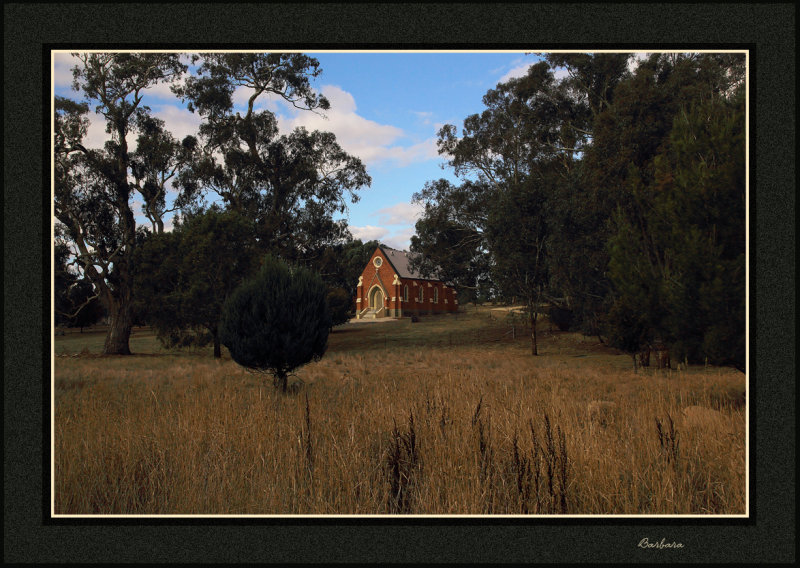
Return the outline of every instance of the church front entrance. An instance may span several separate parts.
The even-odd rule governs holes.
[[[370,308],[377,309],[381,309],[384,305],[384,296],[382,291],[379,287],[375,287],[370,294],[369,303]]]

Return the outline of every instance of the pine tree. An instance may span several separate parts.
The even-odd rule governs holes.
[[[290,372],[313,360],[318,360],[325,354],[331,323],[331,316],[326,297],[326,287],[319,275],[305,268],[290,269],[288,265],[268,255],[259,273],[236,289],[224,304],[220,325],[220,340],[229,350],[234,361],[249,369],[273,374],[275,386],[287,393],[287,377]]]
[[[633,353],[653,342],[664,343],[678,360],[733,366],[743,371],[745,366],[745,108],[741,82],[732,79],[725,88],[703,89],[704,84],[692,75],[675,82],[687,101],[676,95],[669,100],[670,127],[654,153],[628,165],[626,178],[621,185],[627,198],[620,200],[611,223],[614,233],[607,242],[611,305],[606,322],[611,344]],[[705,72],[727,61],[699,60],[697,77],[703,78]],[[664,114],[661,104],[653,114]],[[663,115],[657,122],[666,124]],[[675,65],[675,75],[682,67]]]

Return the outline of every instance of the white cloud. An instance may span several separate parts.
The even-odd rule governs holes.
[[[378,221],[381,226],[368,225],[363,227],[350,227],[351,234],[362,241],[377,240],[393,248],[404,250],[409,250],[411,236],[415,234],[414,224],[423,211],[423,207],[412,203],[398,203],[394,205],[378,210],[373,214],[378,216]]]
[[[165,122],[165,128],[179,141],[188,135],[197,135],[201,121],[201,117],[183,108],[169,105],[154,107],[152,114]],[[83,143],[87,148],[100,149],[110,138],[110,134],[106,132],[106,121],[102,114],[96,113],[91,108],[87,116],[89,123]],[[126,137],[130,151],[135,151],[137,133],[132,131]]]
[[[197,136],[202,119],[198,114],[191,112],[184,108],[177,107],[172,105],[165,105],[153,108],[153,115],[165,121],[165,128],[179,141],[188,135],[193,135]]]
[[[414,225],[424,211],[424,206],[412,203],[399,203],[392,206],[376,211],[379,216],[380,223],[384,225]]]
[[[335,85],[328,85],[321,88],[324,95],[331,103],[332,110],[347,115],[354,114],[357,108],[354,97],[350,93]]]
[[[420,120],[423,124],[428,125],[432,124],[432,117],[434,116],[432,112],[424,111],[409,111],[414,115]]]
[[[143,92],[147,98],[155,98],[168,100],[178,102],[179,100],[177,96],[170,90],[173,85],[182,85],[185,81],[187,75],[184,75],[177,80],[170,82],[160,82],[152,85],[147,88]]]
[[[103,115],[96,113],[90,109],[90,112],[86,115],[89,120],[89,124],[86,135],[84,136],[83,143],[85,147],[92,149],[98,149],[103,148],[104,144],[110,138],[110,134],[106,132],[106,121]],[[136,137],[134,133],[128,133],[126,139],[128,143],[129,147],[135,147],[135,139]]]
[[[386,161],[393,161],[396,166],[406,166],[415,163],[439,159],[439,155],[437,145],[437,140],[434,136],[418,143],[407,147],[397,146],[386,148],[379,157],[379,160]]]
[[[398,250],[409,250],[410,246],[410,239],[415,233],[414,229],[410,228],[394,232],[389,236],[384,238],[382,242],[389,246]]]
[[[331,104],[331,109],[322,114],[305,111],[292,112],[291,116],[279,116],[279,125],[282,132],[289,132],[299,126],[311,131],[315,130],[326,131],[334,133],[340,146],[347,152],[362,159],[369,167],[388,162],[401,166],[437,158],[435,137],[410,145],[401,145],[400,142],[408,138],[404,130],[398,127],[380,123],[364,118],[357,113],[356,101],[351,94],[337,86],[327,85],[320,88]]]
[[[525,63],[525,64],[517,66],[513,68],[504,74],[498,81],[498,83],[502,83],[506,82],[511,79],[516,78],[524,77],[527,73],[528,68],[533,64],[531,63]]]
[[[382,243],[398,250],[409,250],[411,237],[416,233],[413,228],[408,227],[395,231],[391,231],[386,228],[368,225],[363,227],[358,227],[350,226],[349,229],[354,238],[366,242],[372,240],[377,240]]]
[[[55,53],[53,56],[53,84],[55,88],[71,88],[73,79],[72,68],[80,61],[68,53]]]
[[[359,239],[365,242],[372,240],[380,240],[390,232],[382,227],[368,225],[363,227],[350,226],[349,229],[355,239]]]
[[[515,67],[510,70],[501,77],[498,82],[501,83],[506,82],[513,78],[519,78],[525,76],[527,73],[529,68],[536,63],[527,63]],[[569,75],[566,68],[560,67],[555,69],[554,76],[557,81],[561,81]]]
[[[172,215],[168,217],[165,217],[164,222],[164,231],[167,232],[172,232],[174,229],[174,224],[176,219],[176,215]]]

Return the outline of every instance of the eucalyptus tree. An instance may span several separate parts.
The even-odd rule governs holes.
[[[489,208],[493,194],[483,183],[467,179],[457,186],[445,179],[427,182],[421,190],[413,195],[413,202],[420,204],[424,207],[422,215],[415,225],[416,234],[411,237],[411,250],[418,254],[412,257],[411,265],[425,276],[438,278],[454,286],[457,290],[462,303],[478,296],[480,287],[491,279],[489,273],[491,265],[485,232]]]
[[[439,152],[447,156],[456,176],[465,180],[459,187],[442,181],[427,185],[415,198],[426,206],[414,244],[417,249],[428,251],[431,262],[458,267],[485,266],[502,295],[521,297],[529,307],[532,326],[532,353],[536,355],[535,323],[547,281],[545,267],[547,256],[547,196],[552,190],[554,172],[561,168],[569,168],[579,150],[573,131],[564,129],[563,103],[554,74],[546,61],[530,66],[526,75],[500,84],[487,92],[483,99],[485,111],[466,117],[460,137],[454,125],[446,125],[439,132]],[[447,251],[436,253],[436,244],[442,242],[443,236],[452,240]],[[463,258],[457,258],[453,249],[461,251]],[[480,263],[473,262],[470,258],[478,258]]]
[[[180,211],[186,203],[183,194],[178,194],[171,204],[167,202],[167,196],[173,182],[177,180],[180,173],[191,165],[197,154],[197,139],[193,136],[187,136],[181,141],[176,140],[170,132],[166,130],[164,121],[151,116],[146,116],[139,126],[139,135],[136,142],[136,150],[131,153],[130,169],[134,187],[143,198],[142,213],[151,223],[152,233],[157,234],[164,232],[164,215]]]
[[[53,291],[54,291],[54,319],[55,325],[63,325],[83,327],[95,323],[104,315],[104,311],[90,281],[83,277],[73,268],[74,260],[69,240],[65,238],[63,225],[56,223],[55,227]]]
[[[506,297],[515,297],[523,299],[526,305],[531,329],[531,355],[538,355],[538,349],[536,325],[548,284],[547,256],[548,252],[548,226],[546,222],[549,184],[541,178],[534,182],[513,186],[498,195],[497,200],[490,209],[486,232],[490,248],[493,252],[492,263],[492,273],[493,281]]]
[[[551,53],[544,56],[550,66],[562,76],[557,92],[564,143],[577,151],[562,154],[570,160],[561,171],[559,183],[553,183],[547,221],[549,225],[548,264],[552,304],[559,310],[567,310],[571,317],[571,325],[587,334],[600,336],[608,302],[607,298],[611,285],[607,275],[608,253],[606,246],[610,233],[607,222],[615,207],[617,185],[604,176],[607,170],[602,161],[622,149],[604,145],[603,140],[607,124],[613,119],[617,88],[630,77],[631,54],[621,53]]]
[[[172,83],[187,70],[177,54],[141,53],[75,53],[78,63],[73,69],[73,88],[83,93],[87,103],[79,103],[57,96],[54,104],[55,216],[64,225],[77,253],[77,259],[85,276],[89,278],[109,313],[110,326],[104,347],[105,354],[130,354],[129,340],[132,323],[133,254],[137,244],[137,230],[132,203],[134,192],[138,189],[131,171],[131,152],[128,145],[128,136],[141,131],[150,118],[150,109],[141,103],[147,89],[161,83]],[[103,148],[86,148],[82,142],[88,127],[87,115],[90,103],[105,121],[108,138]],[[145,206],[158,201],[159,197],[146,191],[142,195]]]
[[[358,200],[357,190],[370,184],[371,180],[360,160],[345,153],[338,144],[333,134],[299,128],[288,134],[280,135],[276,116],[268,110],[259,110],[259,104],[269,97],[283,101],[296,108],[319,113],[331,108],[326,98],[314,92],[310,82],[321,73],[317,60],[301,54],[264,53],[200,54],[198,72],[173,90],[204,120],[199,133],[204,155],[180,181],[187,194],[199,199],[209,192],[215,193],[228,208],[256,221],[259,240],[264,250],[295,260],[315,254],[314,241],[335,240],[342,236],[342,225],[328,222],[336,212],[344,212],[347,206],[346,195],[354,202]],[[242,92],[246,97],[244,114],[235,111],[235,100]]]

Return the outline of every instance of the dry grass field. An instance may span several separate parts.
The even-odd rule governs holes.
[[[325,358],[299,370],[293,379],[296,393],[284,397],[272,387],[271,378],[247,372],[225,357],[215,362],[209,349],[195,352],[164,352],[147,329],[134,332],[131,357],[101,357],[102,332],[69,333],[56,337],[54,392],[54,510],[56,514],[346,514],[415,514],[420,515],[517,514],[746,514],[746,432],[745,377],[734,370],[702,367],[677,370],[633,370],[631,359],[579,334],[551,332],[546,319],[539,329],[541,356],[532,357],[525,333],[509,334],[509,321],[474,307],[460,314],[374,324],[348,324],[333,331]]]

